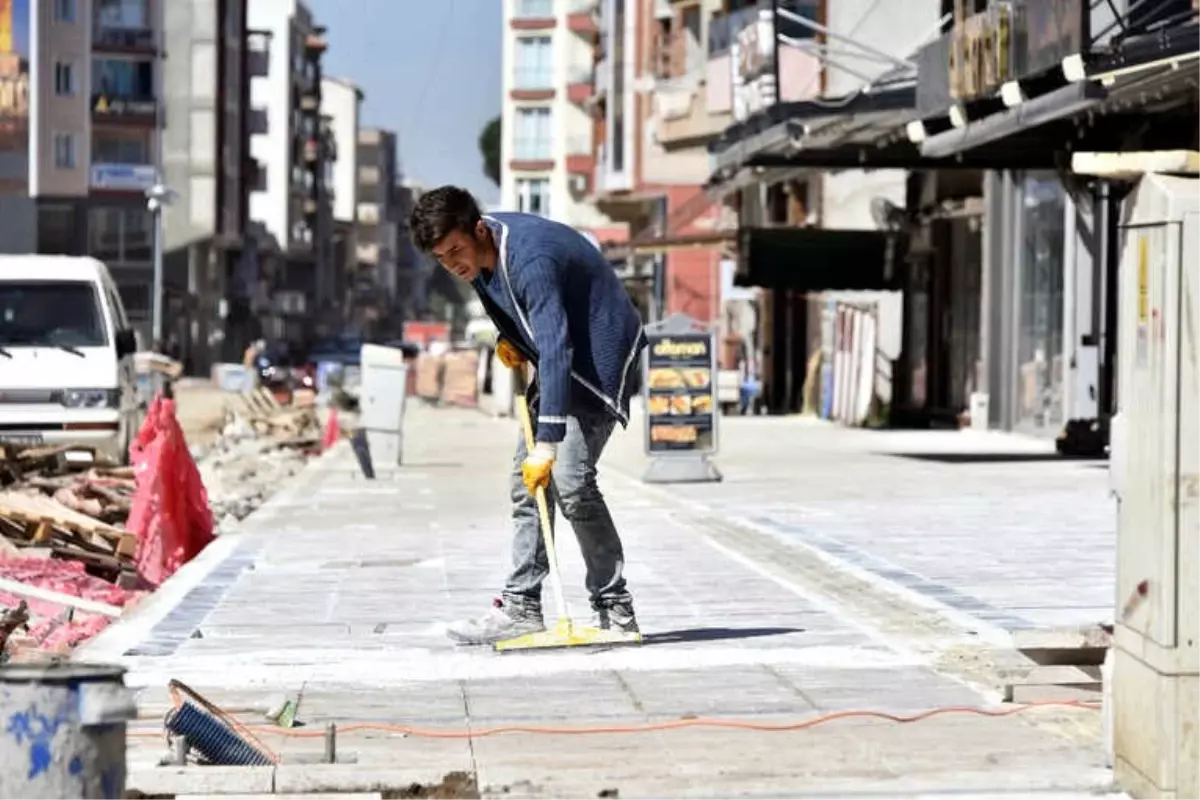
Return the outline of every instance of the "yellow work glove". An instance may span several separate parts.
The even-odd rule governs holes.
[[[503,365],[507,368],[511,369],[519,367],[526,363],[526,359],[517,348],[506,339],[500,338],[497,343],[496,353]]]
[[[556,454],[556,445],[539,441],[526,457],[522,465],[522,473],[524,484],[531,495],[535,495],[537,488],[548,489],[551,478],[551,473]]]

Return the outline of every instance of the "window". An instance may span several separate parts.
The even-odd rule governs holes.
[[[152,230],[151,215],[142,203],[132,206],[104,206],[90,208],[88,216],[88,254],[102,261],[117,263],[149,263],[151,256]]]
[[[59,23],[72,24],[76,22],[76,17],[77,11],[76,4],[76,0],[55,0],[54,5],[54,22]]]
[[[550,89],[554,87],[553,56],[551,37],[526,37],[517,39],[515,62],[514,89]]]
[[[516,129],[514,140],[514,158],[520,160],[549,160],[552,156],[551,113],[549,108],[539,107],[537,108],[521,108],[517,110]]]
[[[109,97],[122,97],[150,99],[154,94],[154,68],[153,61],[106,58],[93,60],[93,84],[95,91]]]
[[[550,212],[549,203],[549,179],[518,179],[516,183],[517,193],[517,205],[518,211],[548,217]]]
[[[95,0],[95,20],[98,27],[107,28],[142,29],[147,28],[147,5],[146,0]]]
[[[76,165],[76,148],[75,135],[68,133],[56,133],[53,140],[54,146],[54,159],[56,168],[63,169],[74,169]]]
[[[99,296],[93,284],[80,281],[7,281],[0,285],[0,346],[8,348],[37,346],[46,347],[97,347],[107,345],[107,337],[100,308]]]
[[[553,0],[518,0],[516,16],[520,18],[550,18],[554,17],[553,6]]]
[[[609,104],[611,119],[609,124],[611,148],[609,164],[611,171],[619,174],[625,172],[625,71],[624,64],[627,57],[625,42],[626,11],[625,0],[612,0],[613,16],[611,61],[614,65]]]
[[[145,165],[151,163],[149,139],[146,131],[135,129],[93,129],[92,152],[92,161],[97,163]]]
[[[75,81],[74,64],[67,62],[56,62],[54,68],[54,82],[56,95],[61,96],[68,96],[75,94]]]
[[[43,254],[68,255],[74,254],[73,246],[75,242],[75,210],[69,205],[41,205],[37,212],[37,231],[38,253]]]

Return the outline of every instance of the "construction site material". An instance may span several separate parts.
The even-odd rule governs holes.
[[[156,587],[205,548],[214,538],[212,513],[201,477],[188,449],[175,414],[174,401],[159,395],[152,403],[145,422],[130,448],[136,474],[136,489],[127,525],[137,537],[136,567],[143,580]]]
[[[264,766],[276,763],[278,759],[256,740],[253,745],[234,728],[243,727],[232,717],[181,682],[172,680],[168,686],[174,706],[164,721],[169,737],[184,737],[186,744],[182,749],[185,761],[189,751],[196,751],[206,764],[229,766]],[[246,738],[254,738],[252,733]]]
[[[118,666],[76,664],[6,666],[0,669],[0,713],[6,721],[7,733],[0,744],[0,796],[30,798],[72,798],[76,797],[123,798],[126,780],[126,722],[136,716],[136,706],[124,683],[124,669]]]
[[[539,486],[534,493],[539,513],[540,527],[547,554],[549,578],[559,619],[554,628],[497,642],[493,646],[497,652],[568,647],[631,644],[641,644],[641,633],[626,633],[617,629],[606,630],[584,626],[575,626],[569,614],[563,589],[545,489]],[[532,452],[535,446],[533,427],[524,391],[524,376],[520,368],[515,368],[513,375],[518,387],[516,402],[525,437],[527,452]]]

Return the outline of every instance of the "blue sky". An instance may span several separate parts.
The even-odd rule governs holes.
[[[495,0],[307,0],[318,23],[327,25],[329,45],[324,61],[326,74],[352,80],[363,89],[362,123],[393,129],[398,133],[400,163],[406,175],[430,186],[452,183],[470,189],[482,202],[493,203],[498,197],[498,189],[483,173],[477,141],[484,124],[499,113],[501,101],[501,50],[502,6]]]

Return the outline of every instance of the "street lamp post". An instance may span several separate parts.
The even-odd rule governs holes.
[[[176,192],[159,182],[154,185],[146,190],[147,207],[154,216],[155,231],[154,236],[152,304],[152,347],[157,348],[162,344],[163,264],[163,207],[172,203],[177,196]]]

